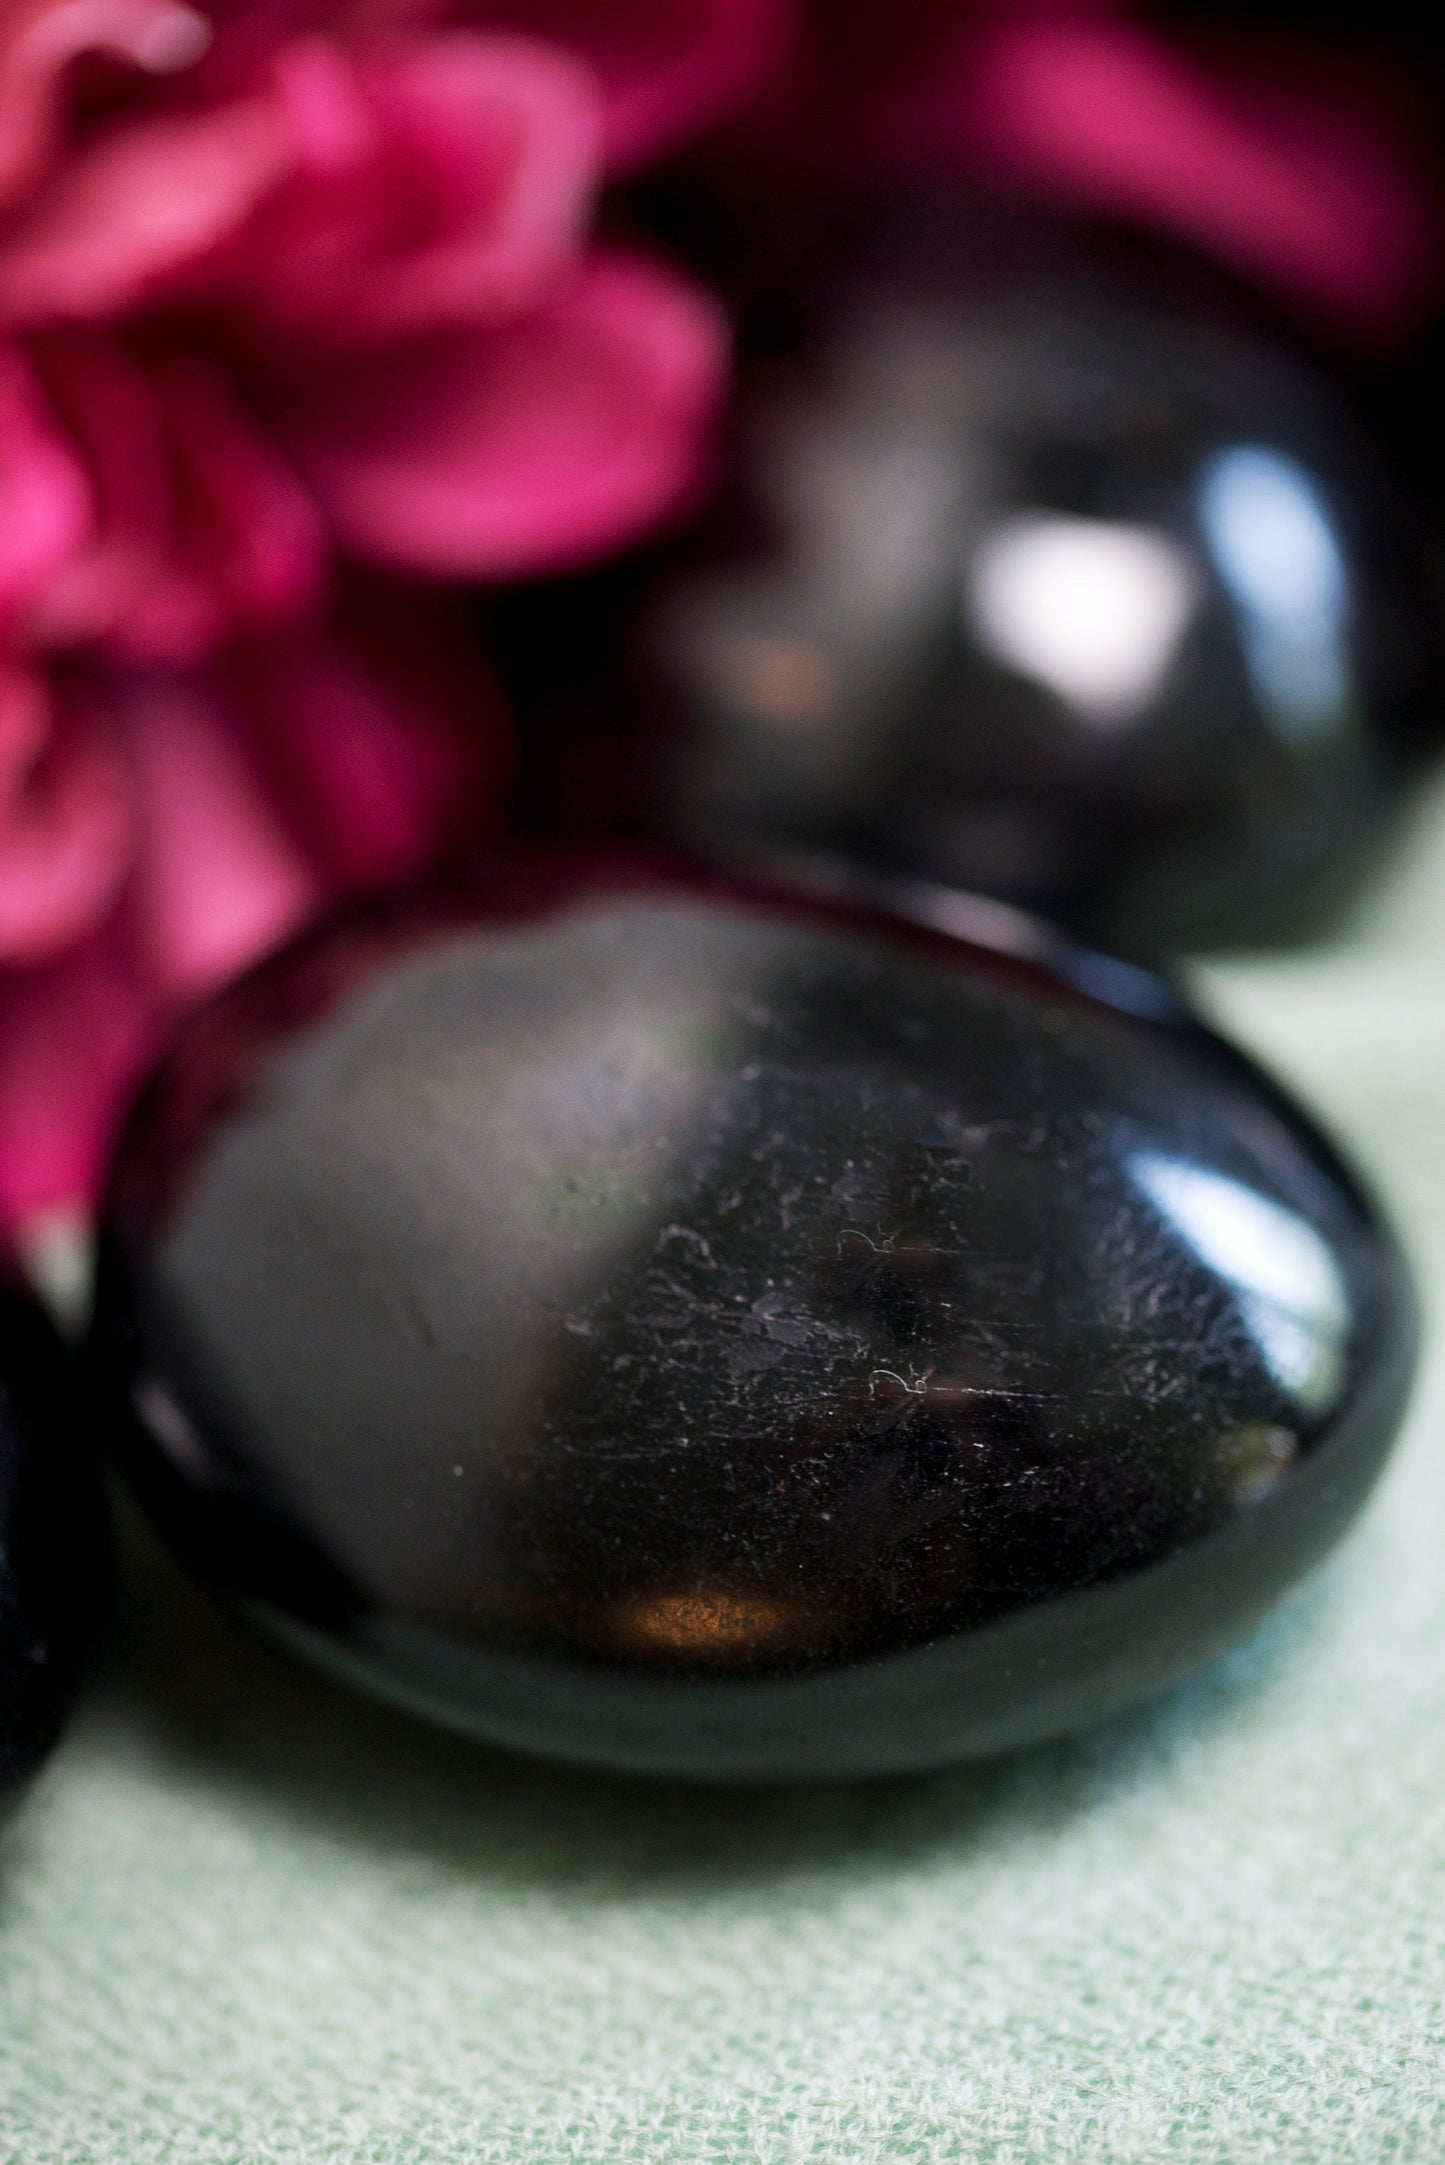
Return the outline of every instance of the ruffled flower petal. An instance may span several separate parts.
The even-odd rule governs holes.
[[[450,609],[428,591],[369,585],[353,596],[342,621],[243,646],[228,663],[224,678],[240,728],[292,830],[338,890],[352,891],[408,879],[452,846],[485,831],[495,817],[512,747],[500,696],[470,650]]]
[[[11,224],[0,244],[0,321],[13,326],[99,320],[135,306],[204,259],[234,233],[292,167],[294,148],[284,105],[275,96],[255,96],[200,112],[128,120],[77,153]]]
[[[952,62],[874,121],[909,162],[951,156],[1062,200],[1178,234],[1240,271],[1341,322],[1392,327],[1418,308],[1438,269],[1438,222],[1404,145],[1410,132],[1379,120],[1369,86],[1319,85],[1265,68],[1241,46],[1228,66],[1191,59],[1144,27],[1103,13],[1037,17],[1022,10],[982,19],[958,41]]]
[[[792,0],[461,0],[452,13],[463,20],[512,23],[587,56],[600,77],[606,97],[606,147],[610,166],[629,170],[669,150],[740,102],[778,67],[792,40],[797,12]]]
[[[219,288],[275,329],[342,346],[448,323],[474,324],[528,307],[555,281],[578,248],[599,161],[601,109],[590,73],[568,54],[520,37],[454,34],[371,49],[356,59],[318,40],[290,49],[277,68],[301,154],[298,171],[216,275]]]
[[[69,69],[83,54],[104,55],[150,75],[166,76],[191,66],[210,45],[211,30],[205,14],[177,0],[10,0],[0,19],[0,205],[10,203],[57,151]]]
[[[45,969],[0,969],[0,1226],[23,1239],[27,1229],[53,1214],[82,1214],[98,1195],[111,1142],[123,1106],[158,1038],[163,1008],[128,953],[122,926],[116,921]]]
[[[112,906],[131,862],[134,845],[134,806],[125,768],[108,734],[84,711],[57,715],[57,698],[41,674],[12,668],[0,675],[0,965],[44,963],[92,930]]]
[[[171,543],[173,480],[164,419],[151,381],[111,330],[65,329],[29,341],[56,420],[86,474],[93,511],[85,537],[52,571],[26,613],[25,632],[32,647],[69,648],[107,638],[139,603],[158,573]]]
[[[499,579],[556,569],[621,545],[673,508],[693,480],[723,383],[728,334],[714,305],[663,269],[629,257],[594,257],[553,304],[512,323],[409,341],[321,373],[278,405],[278,426],[343,543],[363,557],[434,575]]]
[[[404,879],[488,822],[499,796],[507,739],[496,694],[460,656],[436,607],[393,575],[507,578],[569,565],[628,540],[673,508],[697,475],[724,378],[726,329],[713,304],[657,265],[583,254],[583,230],[603,160],[632,164],[719,113],[766,64],[791,10],[780,0],[215,0],[203,19],[180,0],[0,0],[0,870],[0,1222],[15,1232],[92,1204],[121,1102],[180,1009],[287,938],[339,895]],[[394,569],[340,568],[350,614],[329,614],[335,547]],[[175,78],[158,99],[146,74]]]
[[[43,396],[30,361],[19,347],[0,345],[0,600],[0,628],[13,623],[16,613],[34,602],[85,545],[91,530],[92,504],[84,468],[63,437]]]
[[[325,898],[325,884],[297,845],[238,740],[234,722],[212,684],[202,678],[169,672],[134,678],[116,692],[136,784],[138,848],[128,907],[145,978],[168,1000],[187,998],[220,983],[283,940],[319,909]]]
[[[138,357],[111,331],[65,329],[33,344],[54,412],[83,464],[94,512],[87,532],[52,569],[24,615],[30,644],[66,648],[89,641],[130,660],[194,662],[241,630],[294,619],[317,604],[325,584],[326,538],[319,514],[300,482],[246,411],[224,369],[200,352],[182,347]]]
[[[185,690],[175,683],[135,687],[129,701],[137,784],[145,796],[135,880],[99,929],[44,968],[0,968],[0,1225],[19,1238],[56,1213],[82,1221],[97,1199],[114,1133],[131,1092],[186,1001],[222,982],[299,926],[323,900],[323,887],[280,831],[232,739],[226,719],[197,684]]]
[[[224,373],[196,353],[175,353],[154,363],[151,375],[156,404],[163,418],[173,486],[168,551],[114,634],[112,645],[128,657],[189,663],[214,650],[237,631],[297,618],[316,604],[324,586],[326,539],[318,512],[301,483],[246,412]]]

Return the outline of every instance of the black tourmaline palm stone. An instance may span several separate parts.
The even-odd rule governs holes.
[[[379,910],[312,938],[201,1015],[148,1089],[121,1150],[107,1209],[97,1340],[141,1494],[180,1550],[325,1662],[445,1720],[502,1742],[626,1769],[732,1778],[852,1775],[924,1767],[1066,1731],[1157,1689],[1232,1641],[1341,1533],[1374,1479],[1399,1417],[1413,1356],[1412,1298],[1393,1242],[1320,1135],[1254,1067],[1178,1009],[1155,980],[1079,958],[1029,961],[849,912],[615,861],[525,861],[486,871],[461,891]]]
[[[4,1812],[57,1737],[93,1641],[110,1580],[99,1470],[64,1354],[42,1314],[19,1293],[0,1283],[0,1813]]]
[[[1314,928],[1350,898],[1377,857],[1445,702],[1440,626],[1445,585],[1421,516],[1318,375],[1254,332],[1066,259],[1049,275],[965,275],[953,261],[965,212],[895,224],[844,280],[800,353],[744,372],[730,505],[639,607],[632,646],[658,727],[654,815],[668,834],[736,864],[809,851],[986,893],[1055,918],[1094,944],[1152,957]]]

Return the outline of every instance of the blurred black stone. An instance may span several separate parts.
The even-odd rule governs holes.
[[[757,274],[725,486],[694,531],[596,575],[519,595],[499,611],[498,641],[532,744],[531,808],[539,823],[649,827],[732,862],[812,853],[986,893],[1052,916],[1091,941],[1145,956],[1294,934],[1326,924],[1374,864],[1445,717],[1445,561],[1424,512],[1376,455],[1347,403],[1197,269],[1169,256],[1151,289],[1148,248],[1121,245],[1110,255],[1056,224],[917,200],[850,231],[827,230],[827,278]],[[785,264],[826,234],[800,214],[775,243]]]
[[[99,1469],[87,1419],[66,1357],[44,1316],[18,1292],[0,1282],[0,1812],[10,1804],[57,1737],[91,1648],[109,1589],[108,1541]]]
[[[1389,1445],[1412,1363],[1412,1305],[1401,1261],[1368,1204],[1300,1112],[1144,974],[1035,944],[1032,959],[625,859],[504,860],[459,889],[371,911],[315,937],[217,1002],[191,1025],[143,1099],[121,1148],[105,1219],[95,1358],[138,1489],[180,1552],[324,1662],[438,1717],[507,1743],[627,1768],[737,1778],[888,1772],[1003,1748],[1087,1722],[1163,1685],[1243,1632],[1349,1522]]]

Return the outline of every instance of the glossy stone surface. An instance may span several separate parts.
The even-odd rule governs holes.
[[[0,1282],[0,1813],[6,1809],[54,1742],[72,1700],[109,1587],[107,1541],[99,1471],[67,1362],[47,1322],[30,1302]]]
[[[1250,329],[1063,251],[1048,271],[956,268],[953,239],[966,214],[941,210],[896,224],[835,288],[803,350],[744,375],[733,499],[697,552],[640,606],[635,640],[657,730],[656,814],[665,831],[730,862],[765,861],[768,851],[819,852],[987,893],[1055,917],[1092,942],[1149,957],[1309,928],[1358,885],[1445,710],[1445,576],[1420,518],[1320,379]]]
[[[632,862],[533,860],[498,865],[461,891],[354,919],[273,964],[194,1022],[142,1102],[118,1156],[103,1243],[96,1349],[142,1498],[192,1564],[245,1596],[312,1654],[389,1694],[501,1742],[627,1768],[724,1778],[846,1775],[927,1766],[1065,1730],[1157,1689],[1243,1632],[1350,1520],[1390,1443],[1413,1360],[1412,1304],[1399,1255],[1347,1174],[1296,1108],[1142,973],[1061,954],[1030,959]]]

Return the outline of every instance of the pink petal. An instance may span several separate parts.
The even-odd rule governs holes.
[[[311,37],[337,38],[347,43],[441,17],[447,0],[205,0],[207,16],[214,33],[214,44],[193,78],[206,96],[233,96],[256,85],[286,48]]]
[[[250,230],[234,262],[217,271],[222,285],[270,323],[334,345],[509,314],[536,302],[579,246],[600,152],[600,113],[592,78],[572,57],[521,37],[455,34],[367,48],[356,62],[317,40],[289,50],[280,73],[303,163],[294,179]]]
[[[291,166],[292,144],[284,109],[275,97],[252,97],[209,111],[122,123],[70,161],[12,227],[0,249],[0,321],[22,324],[102,318],[134,305],[172,276],[204,258],[235,231]]]
[[[199,350],[154,351],[139,361],[112,332],[69,328],[36,336],[31,343],[53,404],[87,462],[98,515],[88,539],[49,579],[24,618],[28,634],[53,646],[100,640],[129,660],[189,662],[212,650],[236,630],[298,617],[318,599],[325,573],[326,541],[316,508],[291,470],[249,417],[223,371]]]
[[[484,831],[495,816],[510,746],[498,695],[441,600],[425,591],[369,589],[358,596],[345,623],[254,643],[235,657],[226,674],[236,713],[292,828],[331,880],[345,890],[407,879],[458,842]]]
[[[325,572],[325,538],[316,508],[296,477],[244,410],[222,371],[195,352],[160,358],[153,366],[154,393],[166,426],[174,496],[169,552],[126,618],[117,643],[129,657],[186,663],[210,652],[236,629],[298,617],[318,599]]]
[[[82,54],[105,54],[152,75],[167,75],[190,66],[208,47],[211,32],[204,15],[177,0],[10,0],[0,23],[0,203],[7,203],[29,184],[57,146],[68,69]]]
[[[93,929],[112,906],[130,864],[134,838],[132,801],[123,764],[94,717],[73,713],[59,719],[43,677],[13,669],[0,677],[0,962],[30,964],[51,958]]]
[[[673,507],[696,475],[724,385],[726,326],[714,304],[666,271],[634,258],[594,257],[554,303],[508,325],[421,337],[320,373],[278,405],[279,429],[343,541],[360,555],[432,575],[495,578],[539,573],[599,555],[642,532]]]
[[[33,338],[30,348],[50,402],[88,476],[94,513],[88,533],[46,580],[43,591],[26,610],[25,630],[32,641],[52,648],[97,640],[112,632],[157,574],[171,539],[172,497],[169,455],[162,418],[152,384],[109,331],[66,329]]]
[[[169,672],[118,680],[110,689],[116,718],[130,745],[139,857],[117,905],[90,936],[49,962],[0,968],[0,1229],[31,1232],[48,1213],[87,1210],[97,1193],[116,1119],[175,1012],[290,936],[335,893],[408,876],[485,819],[499,783],[502,738],[497,704],[427,597],[369,589],[357,596],[356,623],[254,645],[209,678]],[[47,736],[44,706],[0,698],[0,788],[19,777]],[[5,926],[4,842],[0,837],[0,929]]]
[[[0,597],[0,618],[10,618],[19,607],[33,603],[87,540],[93,509],[84,470],[56,428],[53,414],[47,411],[29,361],[17,347],[0,344]]]
[[[997,20],[974,44],[953,87],[949,126],[960,150],[1083,204],[1171,228],[1243,270],[1341,318],[1393,319],[1417,305],[1434,266],[1433,218],[1390,136],[1340,97],[1250,101],[1220,77],[1192,67],[1161,41],[1127,23]]]
[[[112,926],[45,968],[0,971],[0,1226],[18,1234],[44,1214],[88,1208],[98,1195],[111,1140],[120,1112],[156,1040],[162,1008],[128,958],[119,926]]]
[[[139,847],[131,900],[137,943],[147,979],[164,997],[186,997],[211,988],[293,933],[324,901],[323,885],[291,841],[213,688],[196,678],[159,674],[132,680],[119,696],[136,779]]]
[[[30,773],[53,735],[54,716],[44,677],[12,662],[0,666],[0,806],[8,809],[9,799],[23,788]]]
[[[792,0],[469,0],[455,12],[474,22],[509,22],[585,55],[599,73],[607,96],[606,137],[609,164],[629,170],[672,148],[741,101],[779,67],[792,42],[797,10]]]

